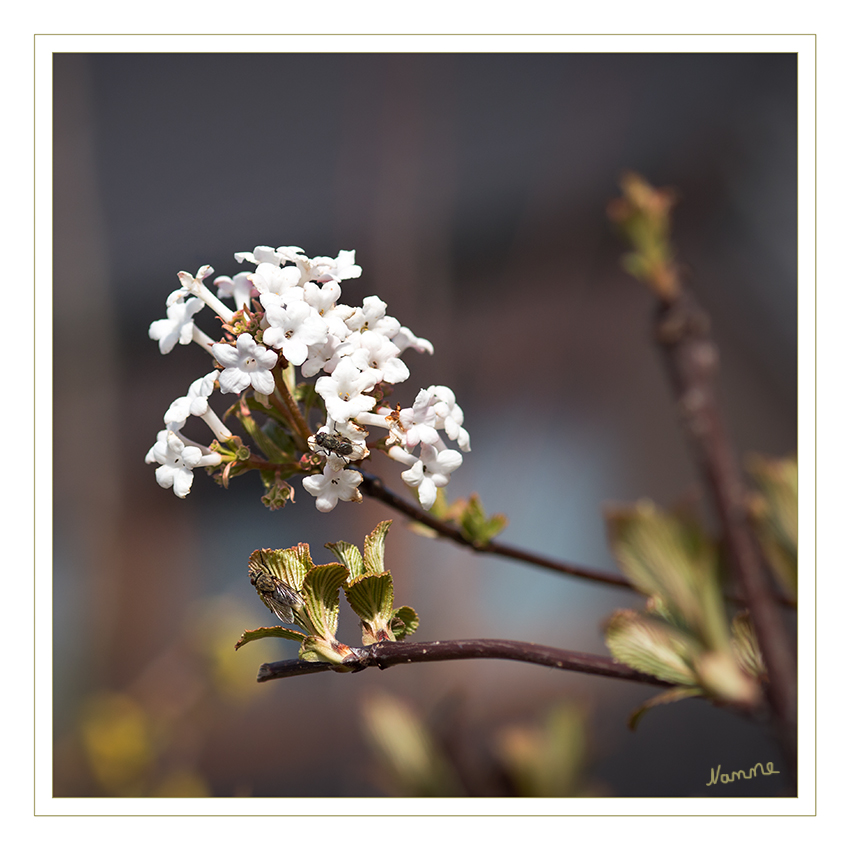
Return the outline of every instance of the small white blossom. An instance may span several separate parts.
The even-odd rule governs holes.
[[[456,404],[454,392],[449,388],[444,386],[431,386],[428,391],[432,394],[435,401],[434,410],[436,417],[436,427],[445,431],[448,437],[457,442],[462,451],[470,451],[470,441],[468,433],[462,426],[464,419],[463,410]]]
[[[373,330],[390,338],[398,334],[401,326],[397,319],[386,315],[386,303],[376,296],[367,296],[363,301],[363,306],[356,309],[351,317],[345,321],[350,330],[355,331]]]
[[[161,430],[158,435],[157,441],[147,454],[145,459],[146,463],[156,463],[160,464],[155,473],[157,482],[163,488],[171,488],[178,497],[185,498],[191,490],[194,468],[219,465],[222,460],[220,455],[196,445],[187,445],[181,437],[171,430]]]
[[[212,274],[214,270],[210,265],[203,265],[194,277],[190,273],[183,271],[178,272],[178,277],[184,290],[193,296],[199,298],[227,322],[231,322],[234,314],[226,305],[204,285],[203,280]],[[179,296],[179,290],[169,296],[169,302]]]
[[[268,263],[279,266],[284,261],[278,252],[268,246],[256,246],[253,252],[238,252],[234,254],[234,258],[240,263],[247,261],[255,264]]]
[[[223,393],[240,393],[250,385],[258,392],[270,396],[274,391],[274,379],[270,370],[276,365],[278,357],[276,353],[255,342],[250,334],[244,333],[237,338],[235,347],[224,343],[217,343],[212,348],[212,352],[217,361],[225,368],[219,376],[219,383]]]
[[[420,503],[425,510],[430,509],[436,500],[437,488],[445,487],[449,482],[451,473],[461,465],[462,457],[460,453],[451,449],[439,451],[434,446],[423,444],[420,451],[420,457],[410,468],[401,474],[402,479],[411,487],[417,488]]]
[[[339,281],[358,278],[362,272],[362,268],[354,263],[355,251],[340,251],[336,259],[325,257],[316,257],[312,259],[300,258],[292,261],[304,264],[304,271],[308,279],[323,282],[332,280]]]
[[[193,341],[194,317],[204,306],[203,302],[197,298],[189,298],[185,300],[174,300],[167,308],[167,318],[156,320],[149,326],[149,337],[158,342],[161,353],[166,354],[170,352],[178,342],[182,345],[186,345]]]
[[[401,353],[410,348],[420,353],[425,353],[434,354],[433,344],[426,339],[417,337],[406,327],[401,327],[398,333],[391,340],[399,349]]]
[[[439,442],[436,413],[432,402],[433,398],[431,391],[422,389],[417,395],[412,407],[399,410],[398,425],[401,432],[401,444],[405,449],[410,450],[420,443],[433,445]]]
[[[232,435],[209,405],[208,400],[214,389],[215,382],[219,375],[218,371],[214,370],[205,376],[192,383],[186,396],[180,397],[173,402],[163,417],[166,427],[173,431],[178,431],[183,428],[189,416],[195,416],[201,418],[211,429],[218,440],[229,439]]]
[[[290,266],[282,267],[266,262],[262,262],[257,267],[256,271],[248,275],[249,279],[260,294],[267,293],[282,295],[292,288],[298,286],[301,275],[297,268]]]
[[[359,414],[371,410],[375,404],[375,399],[363,394],[373,388],[380,379],[380,373],[370,369],[362,371],[348,358],[343,358],[330,376],[321,376],[316,383],[316,390],[325,402],[328,416],[339,423],[354,418]]]
[[[340,361],[339,349],[341,345],[340,340],[333,334],[329,333],[325,342],[321,344],[315,344],[308,347],[307,359],[300,365],[302,376],[306,378],[312,377],[322,370],[331,374]]]
[[[263,332],[263,343],[279,350],[288,361],[299,367],[308,357],[308,346],[326,343],[328,334],[326,324],[313,307],[302,301],[295,301],[285,308],[267,309],[266,318],[270,327]]]
[[[217,287],[218,298],[232,297],[236,304],[237,309],[250,307],[252,297],[257,297],[259,293],[253,285],[248,272],[241,272],[234,277],[222,276],[215,278],[214,282]]]
[[[302,483],[307,492],[316,497],[316,507],[320,512],[329,512],[334,508],[339,500],[358,502],[362,501],[362,495],[357,488],[363,479],[361,474],[355,470],[343,468],[339,468],[334,458],[329,458],[321,474],[314,475],[304,478]]]
[[[384,381],[395,384],[402,382],[408,378],[410,373],[408,367],[399,357],[399,350],[387,337],[372,330],[367,330],[359,334],[352,334],[348,341],[353,342],[358,347],[350,353],[353,361],[361,370],[371,368],[380,372]]]

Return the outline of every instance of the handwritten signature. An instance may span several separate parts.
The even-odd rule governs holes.
[[[749,771],[741,770],[732,771],[731,774],[727,773],[721,773],[721,766],[719,763],[715,771],[712,767],[710,780],[705,784],[708,786],[719,783],[727,784],[735,781],[739,779],[751,779],[757,776],[760,769],[762,775],[769,775],[778,774],[781,772],[774,769],[773,762],[766,762],[766,768],[759,762],[754,765]]]

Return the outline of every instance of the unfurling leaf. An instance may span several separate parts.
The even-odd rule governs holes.
[[[717,568],[716,548],[695,522],[663,512],[649,501],[642,501],[631,507],[609,510],[606,515],[609,539],[612,550],[623,571],[641,592],[654,599],[666,618],[685,631],[689,631],[709,648],[723,650],[728,647],[728,632]]]
[[[385,539],[393,520],[386,520],[379,523],[372,533],[366,536],[364,543],[363,558],[364,569],[368,573],[378,574],[384,572]]]
[[[552,710],[541,727],[514,726],[500,731],[497,740],[498,756],[519,795],[525,797],[575,797],[583,781],[583,774],[587,757],[586,746],[587,731],[585,715],[577,706],[561,705]]]
[[[384,640],[396,640],[390,625],[393,614],[393,587],[391,574],[385,573],[366,575],[356,579],[345,588],[345,596],[351,607],[361,621],[363,645],[369,645]]]
[[[306,575],[301,591],[304,601],[302,616],[309,621],[311,634],[329,639],[334,639],[338,623],[339,607],[339,590],[348,579],[348,571],[344,565],[336,563],[313,567]]]
[[[692,686],[698,683],[691,664],[701,650],[700,645],[691,637],[673,626],[654,618],[628,609],[615,612],[606,624],[605,641],[614,658],[641,672],[647,673],[669,682]]]
[[[329,549],[348,569],[350,581],[364,574],[363,558],[360,551],[356,545],[342,541],[324,544]]]
[[[390,624],[396,640],[400,640],[416,631],[419,624],[419,617],[416,611],[412,608],[408,606],[402,606],[394,610]]]
[[[733,620],[731,625],[732,637],[732,649],[741,668],[757,679],[767,678],[767,671],[748,612],[739,612]]]
[[[378,693],[371,696],[363,707],[363,719],[366,736],[381,761],[381,776],[388,792],[406,796],[429,797],[461,796],[464,792],[463,786],[452,764],[426,725],[414,711],[392,696]]]
[[[758,488],[758,493],[752,496],[749,503],[749,512],[761,546],[777,581],[786,592],[796,598],[797,589],[798,535],[798,468],[796,458],[774,459],[755,456],[749,459],[748,470]]]
[[[629,716],[628,725],[630,729],[635,730],[639,722],[648,710],[660,705],[668,704],[689,698],[701,696],[705,693],[701,687],[689,687],[681,686],[672,688],[655,697],[645,702]]]
[[[273,626],[271,627],[262,627],[257,629],[244,631],[234,647],[237,650],[248,643],[259,639],[271,637],[283,638],[301,643],[305,639],[305,635],[300,632],[280,626]]]

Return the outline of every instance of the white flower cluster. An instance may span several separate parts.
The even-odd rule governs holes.
[[[182,286],[166,300],[167,318],[152,322],[149,334],[166,354],[178,344],[196,343],[208,350],[220,367],[192,384],[187,395],[176,400],[164,415],[165,426],[145,461],[159,464],[156,481],[182,498],[189,493],[194,467],[219,465],[221,455],[181,435],[188,416],[201,417],[220,441],[232,436],[207,403],[217,383],[222,393],[239,393],[250,388],[266,397],[277,392],[275,371],[281,356],[307,379],[320,374],[314,387],[326,406],[327,420],[308,441],[311,449],[324,458],[323,472],[303,478],[304,488],[315,497],[318,510],[330,512],[339,500],[360,501],[361,472],[345,467],[368,456],[368,427],[387,429],[387,454],[407,467],[401,478],[416,490],[424,508],[433,506],[438,488],[446,485],[463,456],[443,442],[441,431],[464,452],[470,448],[461,410],[451,390],[440,385],[421,390],[410,409],[380,407],[372,391],[380,384],[401,384],[410,374],[400,355],[406,350],[434,353],[430,341],[419,338],[386,313],[386,304],[377,296],[367,296],[359,308],[340,303],[341,281],[359,277],[362,269],[354,263],[354,251],[341,251],[337,257],[307,258],[299,247],[258,247],[252,252],[234,254],[237,261],[255,264],[255,271],[214,278],[217,296],[203,283],[214,271],[204,265],[194,277],[186,272],[177,274]],[[195,325],[195,316],[207,305],[229,326],[243,312],[258,322],[262,342],[247,332],[216,342]],[[237,311],[230,310],[221,299],[232,298]],[[262,310],[251,312],[258,299]]]

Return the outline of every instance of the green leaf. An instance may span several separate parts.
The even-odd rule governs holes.
[[[503,514],[496,514],[487,518],[480,499],[476,493],[472,493],[466,502],[460,515],[459,523],[466,539],[477,545],[484,545],[488,543],[507,526],[508,520]]]
[[[351,607],[361,620],[365,620],[371,622],[377,620],[386,621],[392,616],[393,606],[393,584],[391,575],[385,571],[384,573],[361,576],[345,588],[345,595]]]
[[[419,617],[416,611],[412,608],[408,606],[401,606],[393,611],[390,623],[393,634],[396,640],[402,640],[407,636],[414,633],[417,629],[419,625]]]
[[[259,447],[270,461],[277,463],[293,462],[296,450],[294,441],[289,433],[276,421],[272,419],[267,419],[260,432],[262,436],[262,442],[258,442]]]
[[[796,458],[775,459],[753,456],[748,463],[748,470],[755,482],[759,492],[750,498],[749,511],[758,539],[776,579],[786,592],[796,598],[797,592],[798,536],[798,470]]]
[[[608,511],[606,517],[611,548],[621,568],[641,592],[657,599],[666,616],[682,629],[690,631],[710,649],[725,649],[728,645],[728,630],[719,580],[716,548],[695,522],[663,512],[650,502],[643,500],[632,507]]]
[[[348,570],[343,564],[333,563],[314,567],[306,574],[301,591],[305,603],[300,615],[313,635],[320,636],[329,640],[334,638],[338,624],[339,604],[339,589],[348,579]]]
[[[247,643],[260,639],[271,637],[283,638],[301,643],[305,639],[305,635],[300,632],[280,626],[273,626],[244,631],[234,647],[237,650]]]
[[[384,572],[385,539],[393,520],[386,520],[379,523],[377,527],[365,537],[363,555],[364,569],[368,573],[378,574]]]
[[[630,729],[635,730],[639,722],[647,711],[652,708],[661,705],[668,704],[689,698],[698,697],[704,695],[703,689],[699,687],[674,687],[651,699],[645,702],[631,714],[628,720],[628,725]]]
[[[453,765],[431,731],[414,710],[392,696],[374,692],[367,700],[363,708],[364,729],[368,741],[380,760],[380,770],[378,774],[387,784],[386,793],[406,796],[425,797],[463,796],[464,789]]]
[[[363,558],[358,547],[354,544],[343,541],[325,544],[325,547],[331,551],[337,558],[348,570],[351,581],[364,574]]]
[[[767,672],[763,657],[757,643],[757,639],[751,621],[747,612],[739,612],[733,620],[731,625],[732,637],[732,649],[741,668],[757,679],[766,678]]]
[[[696,685],[697,681],[692,665],[702,648],[696,641],[685,633],[664,622],[631,610],[617,610],[608,621],[605,628],[605,642],[615,659],[637,670],[676,684]]]
[[[257,550],[249,557],[249,566],[255,565],[270,572],[297,591],[301,589],[307,572],[315,566],[312,561],[308,544],[300,543],[289,549],[265,549]]]
[[[694,669],[699,683],[711,698],[724,702],[754,708],[761,698],[761,691],[755,679],[742,669],[731,647],[724,651],[704,651],[695,661]]]
[[[587,732],[585,715],[577,706],[561,705],[550,712],[542,727],[513,726],[501,731],[496,739],[498,754],[520,797],[574,797],[579,792],[586,759],[586,746]]]
[[[360,577],[346,587],[345,594],[350,606],[361,620],[362,640],[365,646],[384,640],[395,640],[390,624],[393,613],[393,587],[391,574],[385,572]]]

